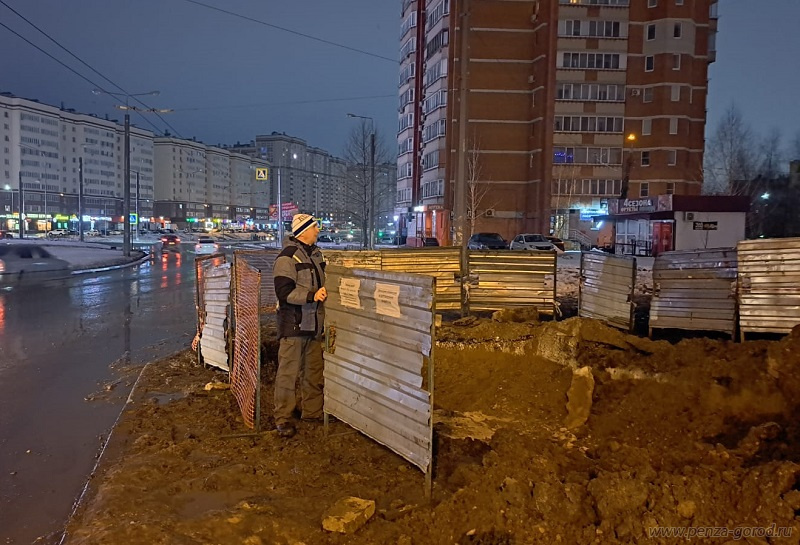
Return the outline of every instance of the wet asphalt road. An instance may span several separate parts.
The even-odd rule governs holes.
[[[47,543],[58,543],[75,501],[88,479],[104,440],[118,416],[130,391],[125,380],[108,394],[103,387],[119,379],[112,363],[144,363],[188,347],[195,332],[194,281],[194,253],[171,254],[139,267],[75,277],[66,280],[0,291],[0,544]],[[99,400],[85,400],[96,393]]]

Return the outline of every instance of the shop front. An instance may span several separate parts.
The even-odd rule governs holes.
[[[612,232],[610,239],[613,243],[606,249],[618,255],[656,256],[666,251],[705,248],[732,247],[745,237],[746,216],[750,206],[749,198],[728,196],[661,195],[636,199],[609,199],[609,215],[601,219],[609,222]]]

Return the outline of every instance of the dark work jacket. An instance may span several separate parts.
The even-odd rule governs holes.
[[[325,263],[321,250],[315,245],[309,246],[289,236],[284,242],[284,248],[276,259],[273,272],[275,290],[278,301],[277,320],[277,328],[278,338],[305,336],[321,337],[324,324],[324,305],[313,300],[315,292],[325,285]]]

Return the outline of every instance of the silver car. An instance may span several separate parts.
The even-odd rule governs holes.
[[[541,234],[533,234],[528,233],[517,235],[510,244],[510,250],[531,250],[550,251],[555,250],[554,244]]]
[[[219,247],[215,240],[209,237],[200,237],[198,241],[195,246],[195,253],[198,255],[209,254],[213,254],[219,252]]]
[[[33,283],[40,281],[70,277],[71,272],[69,262],[55,257],[42,247],[35,244],[19,243],[5,243],[0,245],[0,285],[15,285]]]

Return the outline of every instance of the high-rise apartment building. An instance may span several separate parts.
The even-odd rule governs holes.
[[[472,230],[500,232],[506,238],[521,232],[558,232],[569,210],[581,209],[602,214],[609,197],[647,197],[659,194],[699,194],[701,189],[708,65],[715,60],[716,0],[403,0],[400,44],[397,213],[411,244],[432,235],[444,243],[460,243]]]

